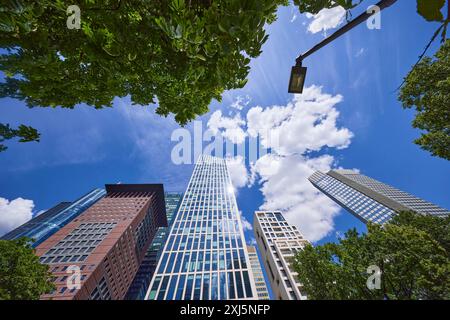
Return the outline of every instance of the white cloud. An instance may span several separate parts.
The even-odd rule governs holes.
[[[316,170],[327,171],[331,169],[335,162],[333,157],[328,155],[312,158],[307,156],[309,151],[319,151],[325,147],[341,149],[348,147],[353,135],[347,128],[337,128],[337,120],[339,113],[334,106],[344,99],[339,95],[333,96],[322,92],[322,87],[312,86],[304,89],[304,94],[295,96],[293,101],[284,106],[275,106],[265,109],[258,107],[250,109],[247,115],[247,124],[249,134],[254,136],[259,134],[265,147],[272,147],[275,153],[267,155],[259,159],[251,168],[250,182],[257,180],[261,184],[261,188],[264,198],[263,210],[279,210],[283,212],[289,222],[296,225],[306,238],[312,241],[317,241],[329,234],[333,229],[333,218],[340,212],[340,207],[314,187],[307,178]],[[271,145],[272,141],[265,134],[277,134],[279,138],[276,144]]]
[[[239,114],[232,118],[224,116],[222,116],[222,112],[220,110],[216,110],[211,116],[207,124],[208,127],[212,132],[215,136],[219,131],[223,137],[229,139],[232,143],[237,144],[242,144],[245,140],[246,134],[242,127],[246,124]]]
[[[348,147],[353,135],[347,128],[337,128],[336,122],[339,114],[335,107],[336,104],[342,101],[342,96],[338,95],[334,96],[322,93],[322,87],[312,86],[304,89],[304,94],[295,96],[293,101],[285,106],[274,106],[270,108],[263,109],[260,107],[251,108],[247,114],[247,119],[248,133],[253,136],[260,135],[263,146],[273,148],[279,155],[287,155],[295,153],[302,154],[308,151],[318,151],[324,147],[334,147],[341,149]],[[274,140],[274,136],[279,138]]]
[[[20,197],[10,201],[7,199],[0,197],[0,236],[1,236],[26,222],[32,218],[32,212],[35,206],[32,200],[29,200],[21,198]]]
[[[247,169],[245,165],[244,158],[241,156],[237,156],[235,157],[228,157],[227,160],[227,165],[234,188],[238,189],[248,184],[249,180],[249,175]]]
[[[230,106],[231,108],[236,109],[240,111],[250,103],[251,99],[249,95],[245,95],[247,96],[237,96],[235,100]]]
[[[329,234],[333,229],[333,218],[340,212],[340,207],[314,187],[307,178],[316,170],[327,171],[330,169],[334,161],[332,156],[327,155],[316,158],[309,159],[303,156],[292,156],[284,157],[276,155],[266,155],[257,161],[253,169],[256,173],[262,186],[261,190],[264,197],[264,203],[261,207],[262,210],[281,210],[289,223],[296,225],[306,238],[311,241],[317,241]]]
[[[242,225],[244,231],[249,231],[253,230],[252,224],[244,217],[241,211],[239,211],[239,214]]]
[[[325,34],[327,30],[335,28],[341,24],[344,20],[346,14],[346,10],[341,6],[337,6],[329,9],[328,8],[324,8],[315,15],[307,14],[307,18],[313,18],[312,22],[308,25],[308,31],[312,33],[317,33],[323,31]]]
[[[259,136],[263,147],[271,148],[273,153],[263,156],[250,166],[250,174],[242,157],[230,158],[228,164],[233,185],[237,188],[258,183],[264,198],[264,202],[260,209],[265,210],[281,210],[288,221],[297,226],[307,239],[313,242],[318,241],[332,232],[334,227],[333,219],[340,211],[340,207],[318,190],[309,182],[308,177],[317,170],[327,171],[336,166],[335,159],[330,155],[323,155],[315,157],[310,157],[310,151],[320,151],[326,148],[344,149],[350,145],[353,134],[349,129],[338,127],[337,122],[339,114],[335,106],[343,100],[342,96],[323,93],[321,86],[306,87],[303,94],[294,96],[293,100],[285,106],[273,106],[265,108],[258,106],[249,109],[244,121],[241,117],[230,118],[224,117],[218,111],[212,115],[214,125],[220,123],[222,127],[239,127],[242,131],[242,135]],[[238,123],[234,126],[230,125],[231,122]],[[222,130],[222,134],[226,135],[226,130]]]

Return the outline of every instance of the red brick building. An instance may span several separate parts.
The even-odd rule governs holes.
[[[167,225],[165,209],[163,185],[159,184],[116,184],[105,186],[107,192],[106,196],[37,247],[36,252],[42,263],[48,264],[54,276],[54,282],[57,288],[50,294],[43,295],[40,299],[123,299],[137,271],[145,253],[159,227]]]

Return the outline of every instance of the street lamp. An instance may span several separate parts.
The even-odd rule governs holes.
[[[306,76],[307,68],[302,66],[302,64],[301,60],[298,60],[295,66],[293,66],[291,70],[291,74],[289,83],[289,87],[288,92],[291,93],[295,93],[300,94],[304,91],[303,90],[304,85]]]
[[[302,66],[302,60],[318,50],[347,32],[358,25],[367,20],[372,14],[366,11],[348,23],[328,37],[326,38],[303,54],[297,57],[296,61],[296,65],[292,67],[291,72],[288,91],[289,93],[293,93],[302,94],[305,80],[307,68]],[[376,5],[380,10],[380,11],[394,4],[398,0],[380,0]]]

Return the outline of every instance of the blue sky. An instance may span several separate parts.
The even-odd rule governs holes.
[[[411,142],[421,133],[410,126],[415,112],[403,109],[396,98],[395,91],[438,26],[433,23],[428,23],[415,12],[415,1],[399,1],[381,14],[381,30],[370,30],[363,24],[303,62],[308,68],[306,87],[316,88],[316,98],[341,97],[339,102],[332,105],[328,115],[338,112],[333,126],[339,130],[345,129],[352,133],[330,147],[325,144],[303,152],[299,157],[289,156],[291,163],[305,163],[310,159],[329,159],[331,167],[355,168],[367,175],[444,207],[450,208],[449,186],[450,170],[448,162],[432,156]],[[171,134],[178,126],[172,118],[162,118],[154,114],[154,106],[133,107],[127,98],[115,100],[114,108],[98,110],[82,105],[73,110],[41,108],[28,109],[22,102],[6,98],[0,100],[1,121],[15,125],[22,123],[36,127],[42,134],[41,143],[8,143],[9,149],[0,155],[0,195],[4,212],[11,213],[8,202],[20,198],[33,201],[18,204],[21,210],[35,213],[48,208],[61,201],[73,200],[92,189],[108,183],[163,183],[168,191],[184,191],[192,171],[193,165],[174,165],[171,160],[171,151],[177,142],[171,141]],[[323,32],[313,34],[307,30],[313,19],[299,14],[294,7],[284,7],[278,11],[278,20],[267,28],[269,39],[264,46],[262,55],[251,62],[251,71],[247,85],[243,89],[226,92],[221,103],[213,100],[210,113],[199,118],[205,129],[212,114],[220,109],[223,118],[235,120],[238,113],[244,121],[243,130],[249,129],[248,112],[260,105],[259,116],[271,106],[280,106],[281,110],[288,110],[288,104],[302,108],[302,102],[292,102],[294,97],[286,92],[290,70],[298,54],[305,51],[324,37]],[[258,170],[252,185],[251,168],[247,166],[248,178],[245,185],[237,190],[237,203],[245,218],[251,222],[253,212],[269,200],[282,197],[283,193],[268,195],[261,192],[263,185],[283,181]],[[364,227],[355,217],[326,203],[328,207],[325,219],[332,219],[324,228],[317,243],[337,240],[335,235],[353,227],[363,231]],[[306,184],[300,191],[292,193],[292,205],[288,218],[303,231],[310,218],[321,214],[320,200],[311,210],[300,197],[311,192],[303,176],[299,175],[298,184]],[[240,110],[230,107],[238,97],[248,97],[249,102]],[[296,187],[294,183],[284,186],[287,192]],[[429,55],[436,51],[438,42],[430,48]],[[247,239],[252,238],[252,230],[246,230]],[[219,127],[219,132],[226,132],[226,127]],[[353,12],[354,16],[361,11],[362,7]],[[192,131],[192,123],[186,128]],[[297,130],[302,125],[294,125]],[[298,146],[291,150],[298,151]]]

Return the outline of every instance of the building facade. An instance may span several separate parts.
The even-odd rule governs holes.
[[[255,246],[247,246],[250,263],[255,281],[255,285],[257,294],[257,300],[270,300],[270,296],[267,288],[266,283],[260,262],[258,256],[257,251]]]
[[[165,198],[166,214],[168,223],[168,227],[159,227],[152,242],[147,251],[136,275],[130,287],[126,296],[126,300],[143,300],[147,291],[149,285],[155,271],[157,263],[161,255],[162,248],[166,242],[169,231],[178,210],[180,203],[181,203],[182,193],[165,193]]]
[[[1,239],[6,240],[11,240],[26,237],[32,239],[32,246],[36,247],[55,233],[71,221],[77,217],[103,197],[106,193],[104,189],[95,189],[72,203],[70,202],[62,202],[50,209],[8,233],[4,235]]]
[[[293,268],[293,259],[296,252],[303,249],[308,242],[301,234],[295,226],[288,224],[281,212],[263,211],[256,211],[254,217],[253,224],[255,236],[261,256],[263,260],[265,269],[268,276],[274,299],[281,300],[305,300],[308,298],[302,292],[302,286],[298,281],[298,274]]]
[[[92,206],[38,246],[35,251],[42,263],[48,264],[53,275],[56,288],[54,292],[41,296],[41,299],[90,299],[94,300],[123,299],[157,230],[161,226],[167,226],[163,186],[159,184],[152,185],[148,184],[118,184],[116,185],[106,185],[106,195]]]
[[[155,273],[146,296],[147,300],[212,300],[245,299],[255,299],[257,294],[247,251],[242,226],[230,177],[225,159],[202,155],[197,162],[165,245]]]
[[[415,211],[420,214],[443,217],[450,214],[449,210],[440,207],[400,190],[371,178],[351,170],[332,170],[325,174],[319,171],[315,172],[309,179],[312,184],[321,191],[364,223],[371,222],[379,224],[383,224],[389,221],[398,211]]]

